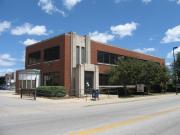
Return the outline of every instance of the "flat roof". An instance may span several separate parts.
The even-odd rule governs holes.
[[[36,69],[25,69],[23,70],[18,70],[19,73],[24,73],[22,74],[27,73],[40,73],[40,70]]]

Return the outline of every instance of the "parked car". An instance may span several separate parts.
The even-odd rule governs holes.
[[[5,85],[1,85],[0,88],[0,90],[10,90],[10,86]]]

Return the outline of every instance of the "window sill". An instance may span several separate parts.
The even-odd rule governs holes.
[[[38,65],[42,62],[38,62],[38,63],[31,64],[27,64],[27,66],[31,66]]]
[[[42,63],[49,63],[61,60],[59,59],[54,59],[56,60],[45,61]]]
[[[96,64],[101,65],[112,66],[116,66],[118,65],[112,64],[102,63],[98,63]]]

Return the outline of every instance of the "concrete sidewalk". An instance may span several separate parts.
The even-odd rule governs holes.
[[[86,98],[76,98],[58,99],[53,99],[49,98],[37,97],[36,103],[37,102],[51,104],[58,104],[62,105],[65,104],[67,106],[71,105],[84,106],[94,106],[101,105],[112,104],[121,103],[132,102],[146,100],[156,99],[172,97],[177,95],[174,93],[164,93],[166,94],[161,94],[145,95],[146,96],[141,95],[137,95],[133,97],[120,97],[119,99],[117,95],[109,95],[111,96],[105,95],[100,95],[100,96],[99,100],[93,101],[90,96]],[[33,98],[25,96],[23,96],[23,99],[20,99],[20,95],[15,94],[15,92],[13,91],[1,91],[0,89],[0,96],[3,96],[17,99],[22,100],[26,100],[33,99]]]
[[[93,102],[92,101],[88,103],[87,107],[88,106],[94,106],[103,105],[110,104],[123,103],[134,102],[146,100],[157,99],[162,99],[171,97],[176,96],[180,96],[180,95],[176,95],[175,93],[168,93],[164,94],[160,94],[146,95],[145,96],[141,95],[136,95],[133,97],[122,97],[118,98],[117,96],[115,97],[111,97],[111,96],[108,98],[99,98],[101,99]]]

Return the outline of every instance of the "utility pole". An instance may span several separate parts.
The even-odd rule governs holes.
[[[174,65],[173,64],[174,71],[175,83],[176,95],[178,94],[177,83],[177,75],[175,67],[175,61],[176,63],[175,59],[175,55],[174,50],[178,48],[177,46],[175,47],[173,47],[173,51]]]

